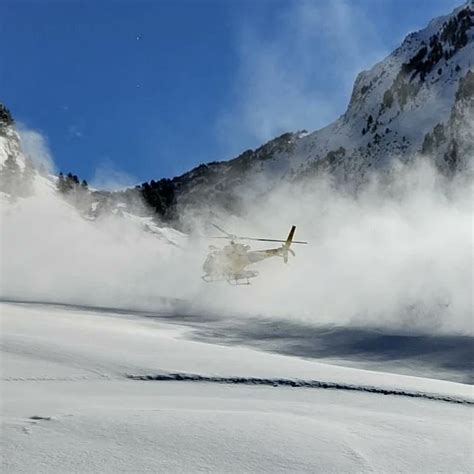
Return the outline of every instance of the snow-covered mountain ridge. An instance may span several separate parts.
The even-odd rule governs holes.
[[[227,211],[238,213],[242,195],[257,192],[261,193],[284,182],[311,178],[322,172],[329,172],[341,182],[359,184],[374,170],[387,170],[395,160],[408,162],[427,155],[443,174],[472,173],[474,106],[474,2],[470,0],[449,14],[432,20],[426,28],[407,36],[400,47],[370,70],[361,72],[356,79],[347,111],[338,119],[323,129],[311,133],[301,132],[283,134],[255,150],[248,150],[233,160],[204,164],[172,180],[144,183],[141,191],[151,194],[158,203],[157,212],[172,218],[185,208],[200,206],[220,207]]]
[[[468,119],[472,120],[474,40],[474,4],[469,2],[449,15],[435,19],[423,30],[409,35],[398,49],[371,69],[358,74],[347,111],[335,122],[324,129],[316,132],[301,140],[298,154],[299,168],[292,167],[296,172],[303,173],[311,168],[324,166],[339,174],[343,174],[345,179],[360,179],[372,167],[382,167],[395,157],[408,161],[418,153],[429,151],[422,146],[437,125],[447,126],[456,110],[463,108],[466,120],[457,123],[459,129],[469,127]],[[461,171],[467,167],[466,156],[452,160],[442,155],[433,156],[438,167],[444,172]]]
[[[322,129],[309,133],[305,131],[284,134],[253,150],[248,150],[232,160],[203,164],[173,179],[152,180],[134,188],[118,192],[92,191],[81,202],[81,211],[92,220],[103,214],[127,212],[140,217],[157,216],[175,224],[187,210],[203,209],[231,214],[241,214],[245,200],[257,199],[283,183],[311,180],[322,173],[329,173],[339,182],[357,186],[370,176],[373,170],[387,171],[396,160],[407,163],[426,155],[444,175],[472,174],[474,134],[474,1],[470,0],[449,14],[432,20],[426,28],[408,35],[399,48],[368,71],[363,71],[357,76],[347,110],[339,119]],[[0,137],[0,155],[2,163],[10,156],[18,156],[19,168],[24,169],[24,161],[21,156],[19,135],[13,129],[11,116],[2,109]],[[142,207],[142,197],[149,208]]]

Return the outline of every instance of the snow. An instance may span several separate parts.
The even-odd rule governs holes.
[[[472,387],[462,384],[332,366],[292,357],[260,352],[246,347],[224,346],[195,341],[189,328],[159,320],[146,319],[138,315],[34,304],[2,304],[0,308],[2,328],[2,468],[4,472],[199,472],[469,472],[472,461]],[[167,374],[176,373],[209,376],[326,381],[450,396],[461,403],[350,390],[258,385],[191,380],[148,381],[132,380],[126,375]]]

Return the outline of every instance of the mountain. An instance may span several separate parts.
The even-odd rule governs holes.
[[[144,183],[139,188],[146,200],[160,215],[171,219],[181,214],[185,208],[205,207],[238,214],[243,194],[262,193],[284,181],[295,181],[309,179],[322,172],[330,172],[339,182],[355,184],[361,183],[374,170],[386,170],[396,159],[406,162],[427,155],[444,174],[472,173],[474,135],[474,0],[469,1],[449,14],[432,20],[426,28],[407,36],[400,47],[368,71],[363,71],[357,76],[347,110],[340,118],[326,127],[309,134],[305,132],[287,133],[254,150],[248,150],[233,160],[203,164],[176,178]]]
[[[175,226],[181,226],[180,219],[187,210],[205,209],[212,214],[217,213],[238,214],[242,212],[244,200],[257,199],[282,183],[310,180],[322,173],[329,173],[337,183],[359,186],[375,171],[388,171],[395,160],[409,162],[424,156],[429,158],[444,175],[473,174],[474,135],[474,0],[470,0],[449,14],[432,20],[426,28],[408,35],[399,48],[368,71],[363,71],[357,76],[346,112],[334,122],[322,129],[312,132],[285,133],[254,150],[248,150],[232,160],[203,164],[178,177],[147,182],[128,190],[109,192],[89,189],[70,199],[88,219],[93,220],[103,214],[115,213],[168,222]],[[13,118],[3,105],[0,109],[0,161],[4,163],[0,191],[7,189],[15,172],[14,156],[26,179],[31,179],[31,162],[22,158],[20,139],[13,126]],[[70,175],[64,178],[76,190],[81,190],[77,177]],[[51,185],[43,173],[43,188]]]

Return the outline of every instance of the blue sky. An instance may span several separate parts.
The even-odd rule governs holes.
[[[344,112],[356,73],[381,59],[398,45],[408,32],[424,27],[432,17],[448,13],[463,1],[439,0],[311,0],[305,1],[257,0],[92,1],[0,0],[0,31],[3,38],[0,59],[0,98],[23,126],[40,132],[47,141],[58,170],[71,171],[99,185],[108,186],[104,178],[112,176],[120,185],[177,175],[202,162],[228,159],[285,131],[320,128]]]

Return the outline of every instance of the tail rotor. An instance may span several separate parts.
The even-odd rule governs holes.
[[[293,237],[296,229],[296,226],[293,225],[291,228],[287,238],[285,242],[282,247],[282,254],[284,261],[285,264],[289,263],[288,262],[289,253],[295,257],[295,253],[290,247],[293,241]],[[307,243],[305,242],[298,242],[301,243]]]

